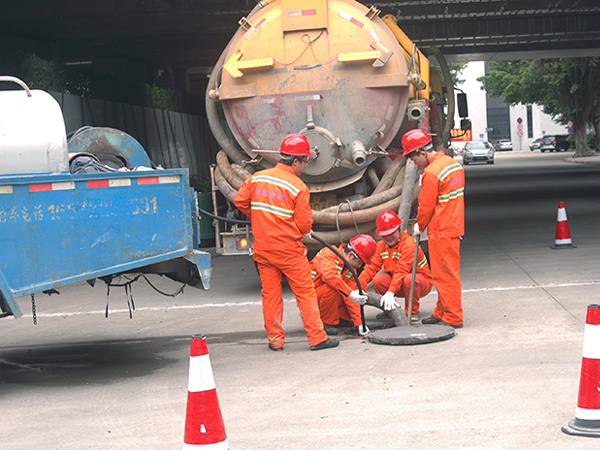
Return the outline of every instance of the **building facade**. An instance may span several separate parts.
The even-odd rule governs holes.
[[[502,139],[511,139],[514,151],[520,151],[529,150],[529,144],[534,140],[545,135],[560,134],[568,134],[567,126],[555,122],[552,117],[544,113],[539,105],[534,104],[509,106],[504,102],[504,98],[490,97],[483,89],[483,84],[476,79],[489,73],[488,65],[480,61],[477,62],[469,62],[461,74],[461,76],[465,81],[456,87],[466,92],[469,110],[469,117],[472,122],[472,141],[488,141],[493,144]],[[456,142],[451,145],[456,148],[464,147],[464,142]],[[457,113],[454,120],[456,124],[461,123]]]

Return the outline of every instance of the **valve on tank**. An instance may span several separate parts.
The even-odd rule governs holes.
[[[366,150],[364,145],[361,141],[357,140],[352,143],[351,147],[352,151],[352,159],[354,163],[358,166],[362,166],[366,161]]]
[[[407,108],[407,115],[410,120],[420,121],[425,119],[430,109],[426,104],[425,100],[421,99],[422,100],[414,100],[409,102]]]

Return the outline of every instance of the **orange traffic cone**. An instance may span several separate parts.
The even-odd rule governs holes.
[[[229,446],[220,409],[205,337],[204,335],[192,335],[186,418],[183,449],[191,449],[210,448],[210,450],[228,450]]]
[[[555,241],[555,245],[550,247],[554,249],[567,248],[573,248],[577,247],[572,244],[571,237],[569,229],[567,216],[565,206],[563,202],[559,202],[557,220],[557,224]]]
[[[580,382],[575,419],[562,427],[562,432],[572,435],[595,437],[600,437],[600,305],[593,304],[588,306],[584,336],[583,353]]]

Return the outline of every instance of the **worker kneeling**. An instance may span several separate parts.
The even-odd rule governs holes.
[[[338,334],[337,326],[352,326],[356,327],[358,334],[364,336],[369,333],[369,329],[362,323],[360,304],[364,304],[367,299],[366,294],[360,294],[352,274],[341,258],[335,252],[328,248],[323,248],[310,262],[311,271],[319,305],[321,319],[328,334]],[[358,235],[350,240],[349,244],[343,244],[336,249],[346,260],[353,269],[359,269],[370,262],[377,245],[374,239],[368,235]]]
[[[416,242],[414,238],[400,228],[402,223],[401,219],[392,210],[386,210],[379,214],[376,221],[377,227],[376,234],[383,238],[378,244],[374,255],[370,263],[366,265],[359,278],[361,285],[365,287],[372,281],[375,291],[381,295],[381,307],[385,310],[389,310],[399,307],[394,297],[405,297],[404,311],[408,313],[409,299]],[[412,318],[417,322],[420,306],[420,298],[428,294],[432,288],[432,278],[426,256],[419,247],[412,306]]]

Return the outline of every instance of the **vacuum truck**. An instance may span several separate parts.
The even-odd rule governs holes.
[[[207,115],[211,129],[222,149],[213,168],[213,187],[225,197],[227,205],[214,205],[220,214],[235,217],[233,198],[244,180],[253,172],[274,166],[278,160],[278,150],[283,137],[291,133],[301,133],[306,136],[316,157],[308,165],[301,176],[310,189],[315,231],[328,242],[339,243],[359,233],[373,233],[377,214],[386,209],[397,211],[406,225],[418,193],[417,167],[401,157],[401,137],[409,129],[420,128],[431,134],[438,149],[447,148],[454,119],[455,100],[450,72],[444,58],[436,48],[419,50],[399,27],[395,15],[382,15],[374,6],[369,8],[353,0],[262,0],[248,15],[239,21],[240,27],[218,60],[210,77],[206,98]],[[248,252],[252,243],[251,231],[243,224],[219,224],[218,250],[224,253]],[[432,57],[437,60],[441,75],[429,64]],[[461,125],[465,130],[471,126],[466,118]]]

